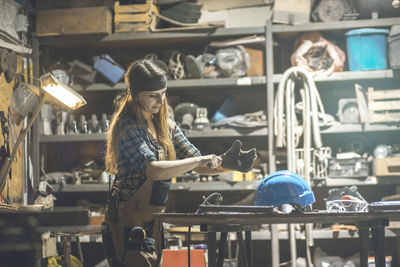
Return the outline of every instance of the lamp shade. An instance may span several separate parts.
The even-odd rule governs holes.
[[[86,104],[86,100],[80,95],[74,91],[74,90],[58,81],[52,74],[48,73],[40,77],[41,87],[45,92],[71,109],[74,110]]]

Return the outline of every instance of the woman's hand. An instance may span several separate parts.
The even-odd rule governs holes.
[[[214,169],[221,165],[222,161],[222,158],[214,154],[209,154],[211,155],[201,156],[200,159],[200,163],[199,167],[208,167],[212,169]]]

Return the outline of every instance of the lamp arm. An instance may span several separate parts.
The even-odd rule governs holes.
[[[43,105],[44,105],[48,98],[48,94],[44,93],[38,105],[34,111],[27,125],[24,129],[21,129],[20,133],[17,139],[16,143],[12,152],[11,156],[6,158],[0,171],[0,192],[2,192],[4,188],[6,182],[6,178],[9,171],[11,167],[13,161],[16,155],[19,146],[22,142],[26,136],[30,128],[39,114]]]

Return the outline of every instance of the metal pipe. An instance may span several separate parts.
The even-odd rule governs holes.
[[[297,252],[296,245],[296,235],[295,224],[289,224],[289,233],[290,249],[291,261],[291,265],[292,267],[296,267]]]
[[[267,97],[267,107],[268,129],[268,162],[269,172],[272,173],[276,171],[275,155],[274,134],[274,89],[273,76],[274,72],[273,65],[273,49],[272,26],[272,11],[270,17],[267,19],[265,27],[265,41],[266,39],[265,50],[266,73],[267,81],[266,91]],[[271,245],[272,267],[279,267],[280,260],[279,247],[278,231],[276,225],[271,225]]]

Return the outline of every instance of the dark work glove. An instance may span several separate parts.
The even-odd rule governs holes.
[[[254,164],[256,157],[256,149],[254,148],[250,150],[246,151],[241,150],[242,143],[238,140],[235,140],[230,148],[226,152],[221,155],[222,161],[221,165],[224,169],[237,170],[235,171],[247,172],[251,170]]]

